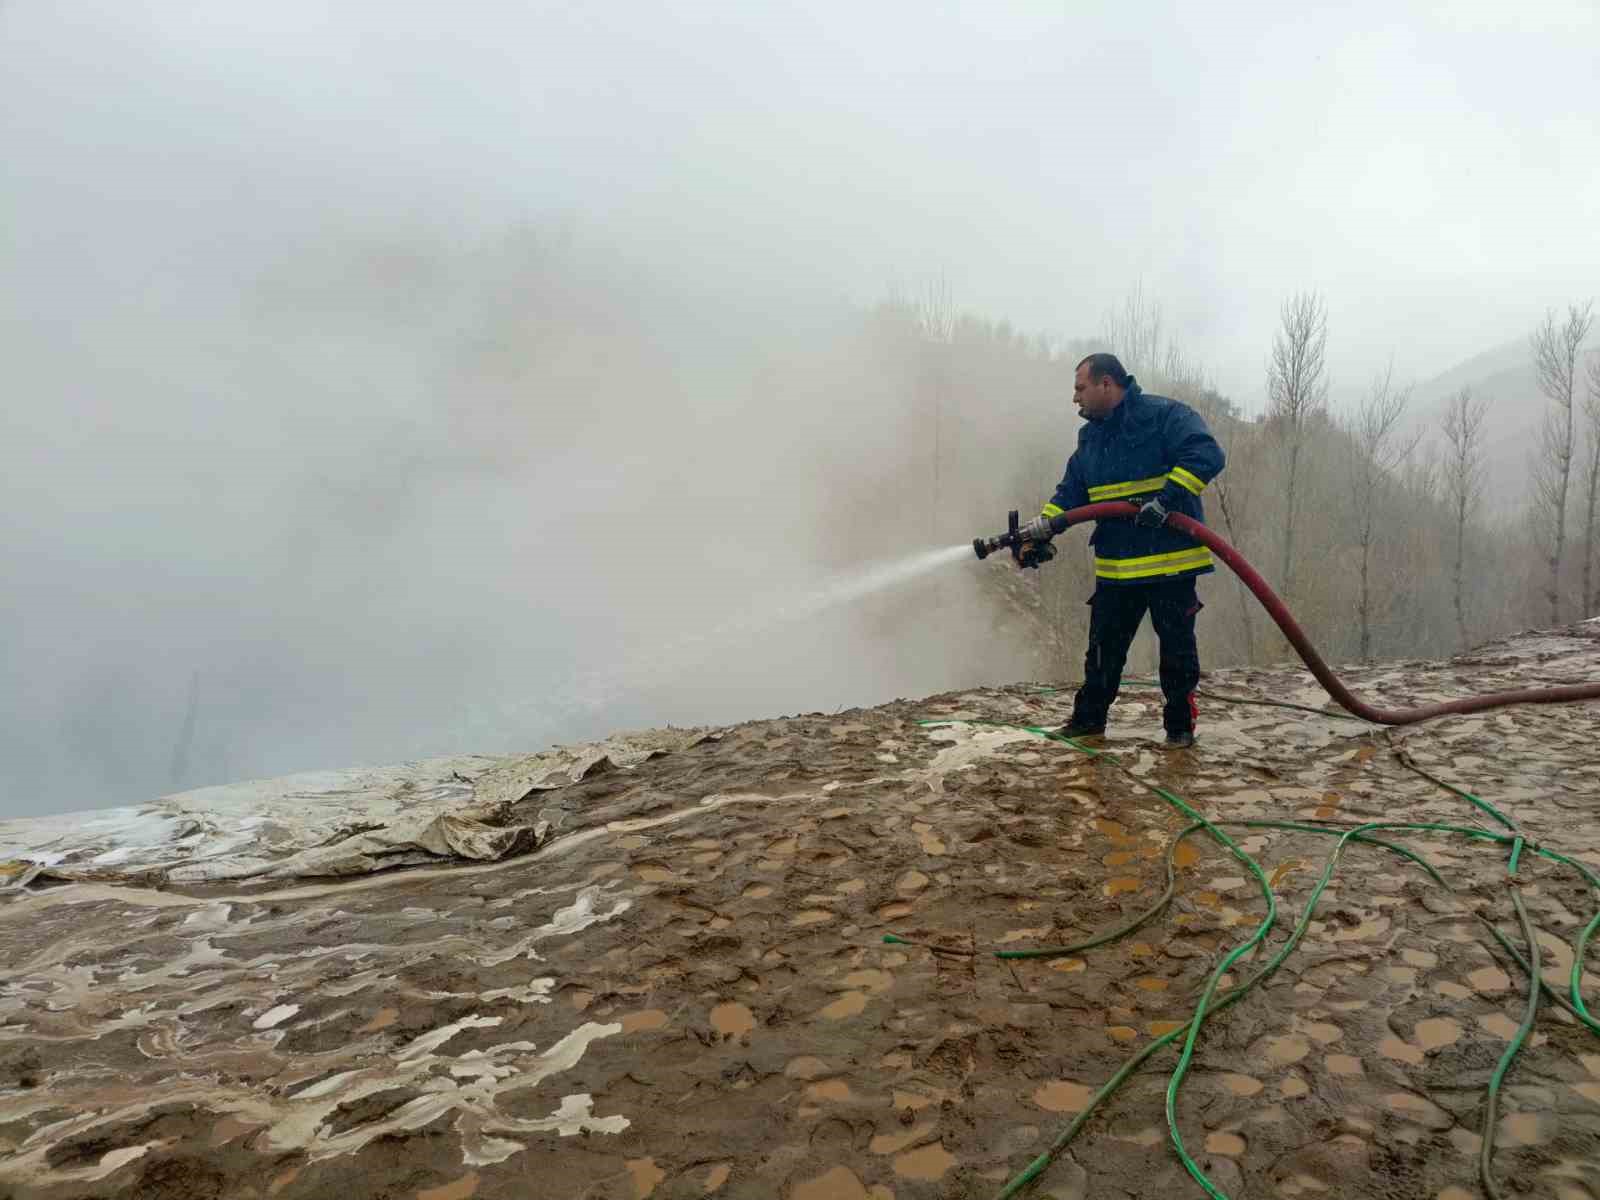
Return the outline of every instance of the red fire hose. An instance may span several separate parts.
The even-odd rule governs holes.
[[[1367,721],[1387,725],[1407,725],[1445,714],[1464,714],[1515,704],[1568,702],[1600,699],[1600,683],[1507,691],[1401,709],[1383,709],[1365,702],[1351,692],[1325,662],[1274,591],[1234,547],[1208,527],[1176,512],[1168,517],[1168,525],[1206,545],[1227,564],[1259,600],[1318,681],[1339,705]],[[1126,501],[1107,501],[1068,510],[1052,522],[1073,525],[1100,519],[1135,516],[1139,507]]]

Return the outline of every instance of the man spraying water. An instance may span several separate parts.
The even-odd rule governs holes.
[[[1109,709],[1116,697],[1129,648],[1147,610],[1158,638],[1167,746],[1181,749],[1193,745],[1199,665],[1194,623],[1201,606],[1196,590],[1195,577],[1214,570],[1211,551],[1165,523],[1170,512],[1204,521],[1201,492],[1225,467],[1225,455],[1198,413],[1181,402],[1144,392],[1115,356],[1101,352],[1082,359],[1075,371],[1074,401],[1085,422],[1063,478],[1039,517],[1017,529],[1019,567],[1049,560],[1052,517],[1094,502],[1120,500],[1141,505],[1136,518],[1098,521],[1092,537],[1097,585],[1091,600],[1091,618],[1083,685],[1076,694],[1072,718],[1060,731],[1068,737],[1104,734]]]

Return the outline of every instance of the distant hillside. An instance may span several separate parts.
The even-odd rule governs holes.
[[[1513,509],[1527,499],[1527,459],[1537,446],[1538,429],[1550,402],[1540,394],[1527,336],[1494,347],[1417,386],[1412,403],[1413,421],[1426,424],[1431,444],[1442,445],[1439,423],[1449,400],[1463,385],[1471,388],[1474,395],[1489,401],[1485,424],[1489,475],[1486,493],[1489,504]]]
[[[1516,507],[1527,497],[1527,459],[1536,447],[1539,426],[1548,403],[1539,392],[1528,341],[1525,336],[1490,349],[1417,386],[1412,403],[1413,420],[1426,424],[1430,443],[1443,446],[1439,425],[1449,400],[1463,385],[1471,388],[1474,396],[1489,401],[1485,421],[1488,474],[1486,497],[1490,505]]]

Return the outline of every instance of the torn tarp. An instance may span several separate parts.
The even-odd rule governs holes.
[[[381,768],[307,772],[276,779],[210,787],[164,797],[143,805],[0,823],[0,885],[20,886],[38,876],[190,884],[226,879],[346,875],[453,859],[491,861],[536,848],[551,835],[552,825],[519,804],[532,793],[569,786],[600,770],[629,769],[653,757],[689,747],[707,736],[706,731],[669,729],[617,735],[604,741],[525,755],[445,757]]]

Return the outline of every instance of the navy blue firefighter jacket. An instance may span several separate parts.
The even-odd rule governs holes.
[[[1225,467],[1225,455],[1197,412],[1177,400],[1143,392],[1131,375],[1122,401],[1105,420],[1085,422],[1061,483],[1041,512],[1048,517],[1096,501],[1125,500],[1140,504],[1158,494],[1167,509],[1204,522],[1201,492]],[[1114,585],[1152,582],[1167,578],[1197,575],[1215,570],[1210,550],[1172,528],[1139,528],[1131,518],[1117,518],[1098,522],[1091,538],[1098,581]]]

